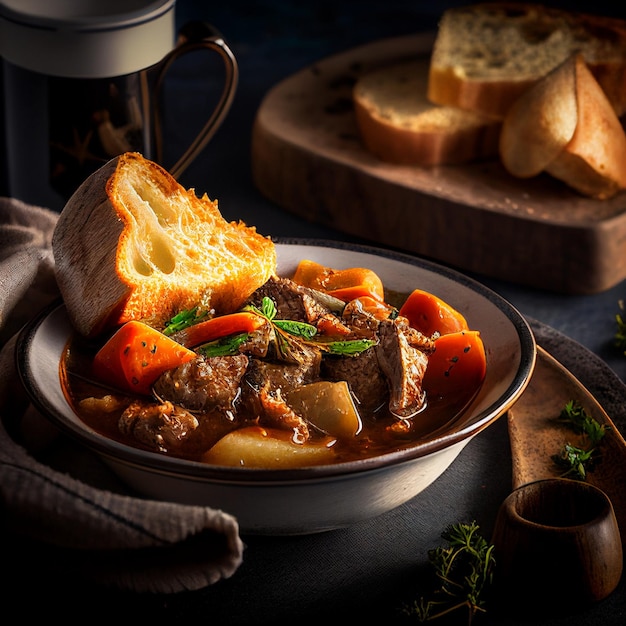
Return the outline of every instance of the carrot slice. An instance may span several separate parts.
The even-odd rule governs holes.
[[[367,281],[360,284],[334,289],[327,291],[328,294],[336,298],[345,302],[350,302],[350,301],[360,297],[371,297],[383,302],[383,296],[379,294],[379,287],[371,282]]]
[[[345,337],[351,334],[351,329],[341,322],[338,318],[331,314],[327,314],[317,320],[316,325],[318,333],[328,336],[332,336]]]
[[[346,302],[361,296],[370,296],[382,301],[384,297],[384,288],[381,280],[373,270],[365,268],[349,268],[340,270],[327,267],[313,261],[304,259],[300,261],[292,279],[298,284],[327,293]]]
[[[484,346],[479,331],[461,331],[443,335],[435,340],[435,350],[429,357],[427,368],[424,376],[423,385],[427,393],[436,396],[444,397],[450,394],[461,394],[470,396],[478,390],[486,375],[486,356]]]
[[[102,347],[95,356],[93,362],[93,373],[96,378],[122,390],[143,395],[150,395],[152,385],[162,373],[197,357],[196,353],[142,322],[130,321],[123,325]]]
[[[267,319],[257,313],[242,311],[234,313],[220,316],[203,321],[175,333],[172,338],[186,347],[191,348],[224,337],[235,334],[246,333],[251,333],[260,328],[267,323]]]
[[[469,330],[467,322],[463,316],[458,311],[436,296],[428,292],[416,288],[408,297],[398,313],[407,318],[411,326],[426,335],[431,337],[436,331],[441,335]]]

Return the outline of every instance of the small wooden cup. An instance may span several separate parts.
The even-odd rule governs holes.
[[[572,608],[600,600],[612,593],[620,581],[623,567],[622,545],[618,526],[611,501],[603,491],[585,482],[557,478],[541,480],[524,485],[512,492],[501,505],[496,521],[492,540],[496,562],[495,580],[501,594],[522,600],[528,610],[533,608],[527,604],[548,606],[557,609],[567,606]]]

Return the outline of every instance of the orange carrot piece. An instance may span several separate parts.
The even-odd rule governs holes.
[[[220,316],[203,321],[177,332],[172,336],[176,341],[189,348],[192,348],[217,339],[231,335],[243,333],[251,333],[260,328],[267,323],[267,319],[256,313],[244,311],[234,313]]]
[[[316,326],[318,333],[328,336],[346,337],[350,335],[352,331],[336,317],[330,313],[316,320]]]
[[[345,302],[349,302],[357,298],[363,297],[365,296],[377,299],[381,302],[383,301],[383,297],[379,295],[379,291],[377,286],[370,283],[363,283],[361,284],[330,290],[326,293]]]
[[[304,259],[300,262],[292,279],[298,284],[321,291],[325,292],[337,298],[347,302],[357,297],[368,295],[380,300],[384,300],[384,288],[381,280],[373,270],[365,268],[350,268],[339,270],[327,267],[313,261]]]
[[[441,335],[469,330],[467,322],[463,316],[458,311],[436,296],[428,292],[416,288],[408,297],[400,309],[399,314],[407,318],[411,326],[427,336],[432,336],[436,331]]]
[[[162,373],[197,357],[196,353],[173,340],[162,333],[139,321],[130,321],[123,325],[102,347],[95,356],[93,362],[93,373],[96,378],[121,390],[144,395],[150,395],[152,385]]]
[[[469,396],[476,392],[482,383],[486,374],[486,356],[483,342],[478,331],[461,331],[443,335],[435,340],[435,351],[430,355],[423,382],[424,388],[428,394],[445,397],[451,394],[457,394],[461,391]]]

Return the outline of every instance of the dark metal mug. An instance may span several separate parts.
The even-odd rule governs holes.
[[[106,0],[84,0],[82,17],[72,15],[71,3],[51,3],[46,0],[31,0],[23,6],[19,0],[0,0],[0,54],[3,60],[7,186],[9,195],[29,203],[59,210],[84,179],[112,157],[127,151],[136,151],[166,167],[177,178],[204,148],[222,123],[232,103],[238,80],[238,68],[234,55],[225,41],[209,24],[192,22],[185,25],[176,36],[174,24],[175,0],[126,0],[123,13],[114,12],[116,4]],[[219,95],[212,102],[208,119],[173,165],[164,162],[161,98],[164,79],[172,64],[182,56],[198,50],[207,50],[221,57],[224,70],[217,82]],[[217,81],[211,65],[210,83],[213,88]],[[53,9],[60,12],[51,17],[47,14]],[[64,4],[69,7],[68,14],[62,12]]]

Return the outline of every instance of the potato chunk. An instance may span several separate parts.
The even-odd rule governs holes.
[[[362,425],[361,419],[355,405],[348,386],[345,381],[332,382],[328,381],[320,381],[302,386],[291,391],[288,396],[288,403],[294,411],[323,432],[338,438],[346,438],[353,437],[361,431]]]
[[[329,439],[323,443],[312,443],[298,444],[293,442],[291,438],[291,431],[252,426],[230,432],[222,438],[203,455],[203,462],[222,466],[273,469],[284,469],[332,463],[335,457],[334,450],[330,447],[333,440]]]

